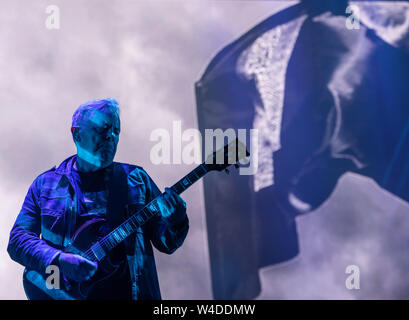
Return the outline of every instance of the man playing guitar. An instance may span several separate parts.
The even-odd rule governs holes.
[[[31,299],[47,299],[55,288],[51,288],[39,274],[45,274],[48,266],[57,266],[65,283],[62,294],[68,293],[68,297],[79,297],[86,299],[161,299],[157,274],[151,242],[159,251],[171,254],[182,245],[189,228],[185,201],[173,190],[167,187],[163,195],[143,168],[135,165],[113,162],[119,139],[120,130],[119,107],[115,99],[91,100],[80,106],[73,115],[71,130],[77,153],[63,161],[60,165],[40,174],[31,185],[26,196],[21,210],[11,231],[8,247],[8,253],[13,260],[25,266],[25,287],[27,296]],[[121,224],[133,213],[143,208],[156,197],[156,202],[149,212],[156,211],[157,215],[152,217],[145,224],[131,223]],[[92,227],[94,235],[101,234],[100,241],[95,243],[88,253],[78,249],[77,242],[93,243],[83,234]],[[99,262],[108,252],[107,248],[114,248],[109,254],[109,260],[114,272]],[[88,283],[88,286],[80,287],[74,296],[74,291],[70,289],[70,283]],[[99,273],[98,281],[90,282]]]

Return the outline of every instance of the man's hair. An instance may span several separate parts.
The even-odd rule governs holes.
[[[91,100],[79,106],[74,113],[72,117],[72,128],[77,127],[81,127],[81,123],[87,122],[91,115],[96,111],[101,111],[109,113],[116,113],[119,118],[120,109],[118,103],[115,99],[111,98],[106,98],[108,99]]]

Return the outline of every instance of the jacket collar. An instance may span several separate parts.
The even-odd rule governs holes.
[[[77,158],[77,156],[78,155],[74,154],[63,161],[58,167],[55,171],[55,173],[62,175],[71,175],[72,169],[73,166]]]
[[[74,154],[66,159],[59,165],[55,171],[55,173],[59,174],[60,175],[64,175],[71,176],[73,166],[77,158],[77,154]],[[108,168],[113,168],[113,167],[115,163],[114,161]]]

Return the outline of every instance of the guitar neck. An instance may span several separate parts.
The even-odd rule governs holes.
[[[177,182],[172,186],[170,188],[178,194],[182,193],[192,185],[199,180],[208,172],[204,163],[203,163],[197,167]]]
[[[160,212],[158,202],[158,196],[126,220],[104,237],[92,246],[90,250],[85,253],[84,256],[93,261],[100,260],[110,251],[132,234],[140,227],[153,217]],[[204,163],[201,164],[173,185],[170,188],[178,194],[182,193],[199,180],[208,172]]]

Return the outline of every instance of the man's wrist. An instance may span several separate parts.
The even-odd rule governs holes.
[[[60,262],[59,258],[61,253],[62,253],[62,251],[58,251],[60,252],[57,252],[55,256],[52,258],[51,262],[49,262],[47,266],[55,266],[60,267]]]

